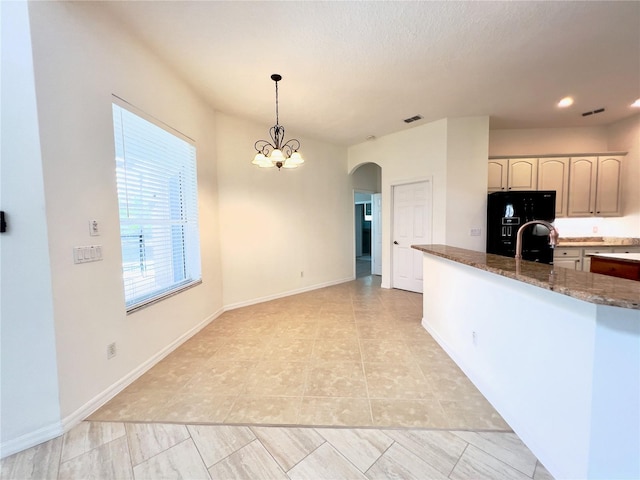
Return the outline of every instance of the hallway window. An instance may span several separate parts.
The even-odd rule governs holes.
[[[193,141],[176,132],[133,113],[117,104],[113,104],[117,189],[118,195],[124,288],[127,313],[201,282],[201,277],[197,198],[196,151]]]

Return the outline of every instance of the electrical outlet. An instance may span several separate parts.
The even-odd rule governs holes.
[[[107,359],[111,359],[115,357],[117,353],[117,350],[116,343],[114,342],[107,345]]]
[[[300,277],[303,278],[304,276],[304,271],[301,271],[300,273]]]
[[[592,228],[592,232],[594,233],[598,233],[598,226],[593,226]]]
[[[472,334],[472,344],[475,346],[477,346],[478,342],[478,337],[477,332],[473,331]]]
[[[90,220],[89,223],[90,236],[99,236],[100,234],[99,225],[97,220]]]
[[[470,231],[470,236],[481,236],[481,229],[479,228],[471,228]]]

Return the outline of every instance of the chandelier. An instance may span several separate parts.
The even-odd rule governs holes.
[[[252,163],[262,168],[277,167],[280,171],[280,168],[296,168],[301,164],[305,162],[298,150],[300,147],[300,142],[296,139],[291,139],[284,143],[284,136],[285,130],[283,126],[279,124],[278,107],[278,82],[283,78],[278,74],[272,74],[271,79],[275,82],[276,104],[276,124],[269,131],[272,142],[265,140],[258,140],[254,146],[257,152]]]

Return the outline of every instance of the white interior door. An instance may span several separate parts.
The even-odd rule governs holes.
[[[422,260],[423,254],[410,246],[416,244],[430,244],[432,236],[431,217],[431,181],[425,181],[416,183],[393,186],[393,229],[392,236],[393,246],[392,250],[393,286],[395,288],[421,293],[423,289]]]
[[[374,275],[382,275],[382,246],[381,211],[381,193],[371,195],[372,205],[371,243],[371,273]]]

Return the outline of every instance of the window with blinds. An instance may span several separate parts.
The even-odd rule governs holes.
[[[200,282],[201,278],[197,198],[196,151],[193,143],[149,121],[114,103],[113,108],[117,185],[119,208],[124,288],[127,312],[133,311]]]

